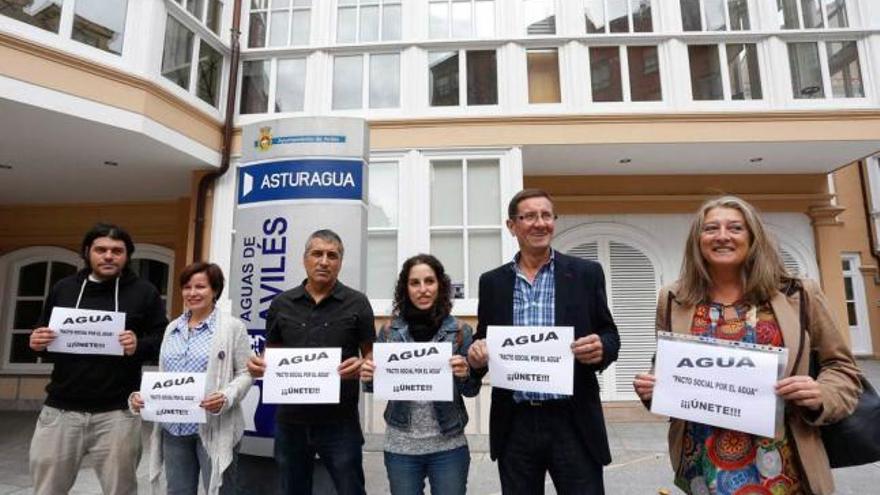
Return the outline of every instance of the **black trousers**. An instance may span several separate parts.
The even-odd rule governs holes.
[[[502,493],[507,494],[540,495],[544,493],[546,472],[548,471],[558,495],[604,495],[602,465],[590,454],[576,430],[573,420],[573,406],[569,400],[541,403],[531,403],[516,404],[512,417],[510,433],[505,446],[498,459]]]

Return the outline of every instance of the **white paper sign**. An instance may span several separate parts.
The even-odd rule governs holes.
[[[570,347],[573,340],[573,327],[488,326],[486,339],[489,356],[489,373],[492,386],[513,390],[573,395],[573,386],[574,358]]]
[[[651,409],[654,413],[767,437],[774,437],[782,424],[783,402],[775,393],[774,386],[782,375],[787,358],[787,349],[738,343],[713,339],[676,335],[665,332],[658,332],[655,372],[656,380]]]
[[[56,338],[48,345],[47,350],[52,352],[82,354],[123,355],[123,349],[118,340],[119,334],[124,331],[126,316],[124,312],[116,312],[58,307],[53,307],[48,327],[55,332]]]
[[[267,348],[265,352],[266,370],[263,380],[263,402],[273,404],[297,404],[340,403],[340,377],[337,369],[341,361],[341,348]]]
[[[206,423],[206,411],[198,405],[204,399],[205,393],[206,373],[158,372],[143,372],[140,393],[145,404],[141,412],[142,418],[147,421],[166,423]]]
[[[453,376],[449,363],[452,353],[452,344],[448,342],[426,342],[424,343],[376,343],[373,347],[373,360],[375,364],[374,379],[374,396],[379,399],[394,400],[453,401]]]

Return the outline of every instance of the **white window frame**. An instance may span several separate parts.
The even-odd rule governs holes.
[[[47,374],[52,368],[52,363],[10,363],[10,357],[14,320],[15,304],[18,288],[18,276],[21,268],[32,263],[47,262],[61,262],[74,265],[80,270],[83,265],[83,261],[79,254],[67,249],[51,246],[35,246],[16,250],[0,257],[0,291],[4,296],[0,304],[3,328],[10,330],[2,332],[2,340],[0,340],[0,349],[2,349],[2,360],[0,360],[0,374],[7,372],[21,374]],[[46,289],[51,291],[51,286]]]
[[[857,319],[856,325],[850,325],[847,318],[847,329],[850,333],[851,344],[852,350],[860,355],[870,355],[872,352],[872,344],[870,322],[867,306],[867,296],[865,290],[864,276],[861,270],[861,257],[859,253],[845,252],[841,254],[841,260],[850,262],[850,270],[842,270],[843,279],[850,278],[852,281],[853,297],[852,301],[855,306],[856,317]],[[851,327],[857,327],[862,334],[858,342],[855,341],[857,336],[852,334]],[[844,292],[844,306],[849,302]]]
[[[794,105],[814,105],[818,102],[832,102],[836,105],[848,105],[855,105],[864,104],[872,97],[870,79],[871,75],[866,72],[866,65],[864,40],[850,37],[834,37],[825,39],[799,40],[789,40],[784,43],[786,68],[785,73],[785,80],[787,84],[787,100]],[[828,42],[853,42],[857,49],[860,74],[864,96],[860,97],[837,97],[833,95],[828,58],[827,47]],[[787,46],[792,43],[811,43],[817,45],[824,94],[824,98],[796,98],[793,92],[790,53]]]
[[[828,28],[828,21],[826,0],[819,0],[823,22],[823,26],[818,28],[804,28],[803,8],[801,0],[796,0],[795,3],[797,12],[798,28],[786,28],[781,24],[775,27],[781,30],[789,32],[792,31],[811,31],[835,29],[846,29],[854,26],[853,19],[853,10],[858,7],[853,0],[846,0],[847,28]],[[779,9],[774,9],[774,12],[779,12]]]
[[[659,105],[665,103],[667,96],[666,81],[664,77],[664,65],[662,48],[661,44],[652,44],[631,43],[627,44],[603,45],[584,45],[587,60],[586,83],[587,102],[591,105],[607,105],[611,106],[629,103],[640,105]],[[661,96],[660,100],[642,101],[633,101],[632,97],[628,55],[629,46],[638,47],[654,47],[657,52],[657,57]],[[592,79],[592,62],[589,48],[610,48],[618,48],[620,63],[620,76],[622,88],[622,101],[593,102]],[[687,54],[685,50],[685,60],[687,60]],[[688,90],[691,87],[688,82]]]
[[[722,0],[724,3],[724,12],[725,30],[707,30],[707,15],[705,5],[705,0],[698,0],[700,8],[700,31],[684,31],[683,19],[679,18],[682,23],[682,30],[687,33],[709,32],[716,33],[727,33],[750,32],[755,30],[756,17],[754,13],[755,6],[751,0],[747,0],[749,30],[735,30],[731,29],[730,12],[729,0]],[[681,11],[681,0],[678,0],[679,11]],[[799,0],[797,5],[800,5]]]
[[[403,55],[400,51],[393,50],[389,51],[361,52],[354,53],[342,52],[333,54],[329,64],[330,84],[328,93],[330,113],[360,113],[364,111],[375,112],[396,112],[401,110],[404,97]],[[379,55],[398,55],[398,106],[377,108],[370,107],[370,89],[372,81],[370,79],[370,65],[372,56]],[[361,107],[339,109],[333,108],[333,85],[335,81],[335,61],[337,57],[351,57],[356,56],[361,58]],[[270,93],[274,98],[274,88],[270,87]],[[275,68],[273,63],[273,74]]]
[[[171,249],[158,245],[146,243],[135,243],[135,250],[130,260],[145,259],[155,261],[168,265],[168,276],[165,302],[166,314],[170,319],[173,303],[173,298],[178,296],[174,291],[176,277],[175,260],[175,252]]]
[[[523,0],[519,2],[520,8],[520,12],[521,16],[520,27],[521,36],[528,38],[539,37],[556,36],[560,34],[561,28],[560,15],[562,11],[559,4],[556,0]],[[552,9],[554,20],[555,32],[552,34],[532,34],[528,33],[529,26],[525,17],[526,11],[526,1],[540,2],[545,2],[549,4]]]
[[[334,7],[332,19],[333,25],[333,37],[334,43],[343,45],[365,43],[375,43],[389,41],[400,41],[397,39],[385,39],[383,35],[384,29],[386,0],[355,0],[357,5],[340,5],[337,1]],[[376,40],[366,41],[361,41],[361,18],[360,14],[362,6],[378,7],[378,34]],[[355,40],[351,41],[339,41],[339,10],[355,10]],[[405,0],[396,0],[398,3],[390,3],[387,5],[397,5],[401,10],[401,20],[400,32],[402,38],[403,32],[403,4]]]
[[[760,43],[745,41],[740,42],[733,40],[729,40],[725,42],[715,43],[689,43],[687,46],[686,57],[688,65],[688,71],[687,84],[689,100],[690,104],[698,105],[715,102],[727,102],[731,104],[749,104],[749,102],[763,102],[766,98],[766,91],[763,79],[764,79],[765,67],[763,63],[763,57]],[[762,97],[759,99],[750,99],[736,100],[732,99],[732,91],[730,79],[730,69],[728,64],[727,51],[727,45],[755,45],[755,53],[759,70],[758,78],[761,85]],[[722,86],[722,99],[718,100],[694,100],[693,95],[692,78],[689,51],[690,45],[699,46],[716,46],[720,71]]]
[[[177,4],[185,15],[195,20],[207,28],[209,32],[219,37],[226,25],[226,15],[227,9],[231,0],[204,0],[201,12],[195,14],[189,11],[188,8],[189,3],[197,1],[198,0],[166,0],[166,4],[171,3]],[[209,4],[213,1],[217,1],[221,4],[220,21],[218,28],[219,33],[213,33],[207,25],[207,15]]]
[[[492,47],[475,47],[470,49],[464,48],[456,48],[444,50],[430,50],[426,51],[426,73],[425,71],[427,85],[426,104],[429,109],[455,109],[470,108],[489,109],[498,108],[501,104],[501,92],[499,60],[500,56],[499,49]],[[496,90],[497,102],[494,104],[480,104],[468,105],[467,100],[468,83],[467,72],[467,51],[495,51]],[[430,98],[431,90],[430,65],[430,54],[437,52],[456,52],[458,57],[458,79],[459,101],[459,105],[445,105],[439,106],[431,105]]]
[[[456,39],[453,34],[452,3],[462,3],[451,0],[428,0],[426,20],[427,18],[426,31],[426,35],[429,39],[438,40]],[[447,4],[447,19],[446,32],[445,36],[439,37],[431,37],[430,30],[430,8],[432,4]],[[476,39],[487,38],[478,36],[476,26],[476,5],[479,0],[467,0],[470,7],[471,15],[471,25],[470,30],[474,34],[470,37]],[[491,0],[493,7],[493,33],[490,37],[498,36],[498,30],[499,28],[497,20],[498,2],[502,2],[505,0]]]
[[[376,153],[371,155],[368,163],[368,167],[374,164],[392,164],[396,167],[398,187],[397,188],[397,225],[390,227],[370,227],[368,218],[367,225],[367,242],[369,242],[370,234],[375,233],[389,235],[394,234],[396,241],[396,261],[395,266],[398,267],[402,264],[401,251],[401,232],[403,229],[401,218],[403,215],[403,186],[405,183],[402,179],[403,172],[402,165],[404,161],[405,155],[401,153]],[[379,298],[371,297],[370,300],[374,309],[374,313],[384,315],[390,314],[393,303],[393,297],[385,298]],[[390,275],[395,281],[398,274],[397,269]]]
[[[615,35],[623,35],[637,33],[643,33],[634,31],[633,17],[632,0],[625,0],[627,10],[628,28],[628,32],[610,32],[610,23],[608,17],[608,4],[609,0],[603,0],[603,32],[592,33],[587,31],[586,26],[586,8],[589,0],[584,0],[581,6],[581,11],[583,19],[581,26],[582,32],[589,36],[601,36],[610,34]],[[651,7],[652,33],[657,32],[657,24],[659,16],[657,14],[657,0],[650,0]]]
[[[267,5],[265,9],[259,9],[251,8],[250,2],[245,2],[247,5],[247,11],[242,15],[243,19],[241,33],[247,33],[244,39],[242,45],[243,50],[279,49],[294,47],[306,47],[312,44],[314,37],[314,29],[313,29],[318,8],[315,3],[323,0],[312,0],[308,7],[294,5],[294,0],[290,0],[290,6],[274,9],[271,1],[267,1]],[[274,12],[281,12],[287,10],[288,24],[287,40],[286,44],[274,47],[270,45],[271,35],[271,19]],[[251,13],[266,13],[266,31],[262,47],[250,47],[249,29]],[[295,11],[301,12],[306,11],[310,11],[309,22],[309,29],[308,38],[304,44],[292,44],[293,24],[292,26],[293,16]]]

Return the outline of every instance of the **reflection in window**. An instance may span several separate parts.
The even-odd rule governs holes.
[[[831,28],[842,28],[849,27],[847,15],[846,0],[777,0],[777,8],[779,24],[783,29],[817,29],[826,27]]]
[[[497,84],[497,66],[495,50],[476,51],[466,51],[467,71],[467,105],[493,105],[498,103]]]
[[[0,0],[0,15],[8,17],[54,33],[58,33],[63,0]]]
[[[197,96],[204,101],[214,106],[218,106],[220,84],[223,62],[223,58],[221,54],[214,49],[205,41],[201,41],[200,45],[199,54]]]
[[[556,26],[553,0],[523,0],[527,35],[551,35],[556,33]]]
[[[306,58],[293,58],[291,59],[278,59],[277,64],[276,91],[275,100],[275,112],[291,112],[302,111],[304,108],[304,99],[306,72]]]
[[[529,49],[527,53],[527,65],[529,96],[529,103],[561,103],[561,96],[558,55],[557,49]]]
[[[459,106],[459,58],[457,50],[456,52],[433,52],[429,53],[429,100],[431,106]]]
[[[825,0],[825,10],[827,15],[828,23],[827,22],[829,28],[845,28],[849,26],[847,15],[846,0]]]
[[[762,90],[756,44],[727,44],[726,48],[732,100],[745,100],[762,99]]]
[[[161,71],[162,75],[184,89],[189,89],[194,34],[173,17],[168,16],[166,23]]]
[[[717,45],[689,45],[688,48],[692,93],[693,100],[723,100],[723,93]]]
[[[662,93],[658,52],[656,46],[627,46],[627,52],[629,68],[630,88],[632,101],[657,101],[662,100]]]
[[[801,0],[801,5],[803,20],[803,27],[808,29],[811,28],[820,28],[824,27],[823,17],[822,13],[821,2],[820,0]]]
[[[680,0],[680,8],[682,19],[683,31],[714,31],[737,30],[750,30],[750,23],[748,5],[748,0]]]
[[[337,42],[344,43],[377,41],[378,40],[399,40],[401,36],[401,0],[339,0],[337,14]]]
[[[370,96],[369,100],[370,104],[370,108],[390,108],[399,107],[400,81],[400,56],[396,53],[391,54],[374,54],[370,55],[370,75],[369,84]]]
[[[392,299],[397,270],[398,189],[399,185],[397,162],[371,162],[368,169],[370,182],[368,206],[367,272],[366,293],[371,298]]]
[[[653,32],[653,25],[651,0],[585,0],[585,12],[586,30],[587,34],[608,32],[615,33],[638,32]]]
[[[788,48],[793,96],[798,99],[824,98],[825,94],[823,85],[817,43],[789,43]]]
[[[276,0],[271,3],[267,0],[251,0],[250,5],[248,48],[258,48],[268,46],[304,45],[308,43],[310,35],[311,13],[312,0]]]
[[[784,29],[798,29],[800,26],[798,11],[797,0],[777,0],[777,15],[780,27]]]
[[[333,71],[333,82],[332,105],[332,109],[353,109],[362,107],[363,58],[360,54],[351,56],[338,56],[334,58]]]
[[[259,113],[264,113],[268,111],[268,100],[270,69],[270,60],[255,60],[253,61],[244,61],[242,67],[242,83],[240,105],[240,114]]]
[[[494,35],[495,29],[495,0],[429,0],[429,37],[433,39],[444,38],[453,38],[490,37]]]
[[[60,261],[41,261],[21,266],[16,276],[17,288],[12,304],[12,316],[9,351],[9,363],[32,363],[47,362],[45,357],[41,358],[29,348],[29,337],[32,330],[38,322],[46,298],[52,286],[63,278],[76,273],[76,266]]]
[[[612,102],[623,101],[623,91],[620,64],[620,49],[616,46],[609,47],[590,47],[589,52],[591,73],[592,101],[597,102]]]
[[[857,45],[856,41],[846,41],[834,42],[830,41],[826,44],[832,94],[835,97],[864,97],[864,93],[860,68]]]
[[[74,4],[74,13],[73,30],[71,34],[72,39],[108,52],[118,54],[122,53],[126,17],[128,0],[77,0]]]

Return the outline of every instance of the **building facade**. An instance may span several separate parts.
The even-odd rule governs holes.
[[[445,262],[456,289],[455,314],[474,317],[478,275],[513,257],[517,245],[504,226],[506,201],[521,187],[542,187],[554,195],[559,213],[556,249],[604,264],[610,303],[622,335],[621,360],[602,376],[603,396],[610,406],[632,401],[631,376],[647,367],[654,347],[654,308],[659,287],[676,279],[691,214],[704,199],[722,193],[739,194],[760,207],[791,271],[820,280],[858,355],[880,355],[880,297],[877,225],[880,212],[880,109],[880,4],[867,0],[250,0],[242,2],[241,59],[234,110],[236,127],[267,119],[315,115],[364,117],[370,124],[367,291],[377,315],[388,316],[397,269],[406,257],[429,251]],[[25,345],[30,319],[49,283],[76,263],[79,235],[96,219],[111,219],[129,227],[147,257],[144,270],[164,286],[176,312],[174,273],[192,257],[196,184],[203,173],[219,167],[230,55],[231,0],[0,1],[0,104],[3,111],[0,168],[0,405],[21,408],[41,399],[48,364],[33,361]],[[210,191],[206,257],[229,268],[236,174],[226,173]],[[488,393],[469,404],[478,419],[469,426],[472,434],[488,432]],[[381,430],[380,405],[365,407],[367,428]],[[244,145],[237,133],[233,145],[233,167]]]

